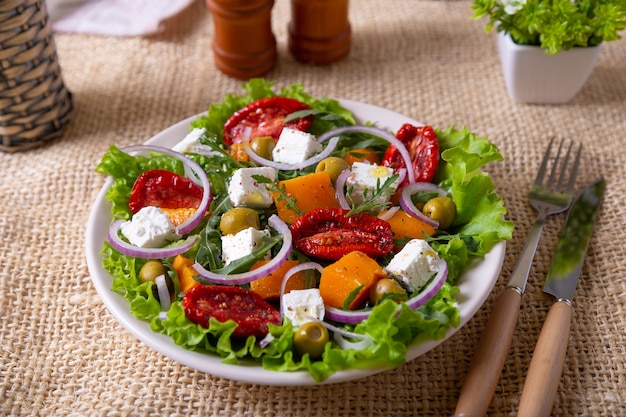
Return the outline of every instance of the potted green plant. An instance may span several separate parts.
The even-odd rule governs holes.
[[[495,25],[498,32],[498,43],[504,78],[509,96],[515,101],[535,103],[563,103],[572,99],[582,87],[594,68],[604,42],[620,39],[620,31],[626,28],[626,0],[474,0],[472,6],[474,19],[489,18],[485,31],[490,32]]]

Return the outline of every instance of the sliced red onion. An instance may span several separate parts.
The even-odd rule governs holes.
[[[108,235],[108,239],[112,247],[122,254],[138,258],[151,259],[162,259],[172,257],[185,252],[192,248],[196,242],[198,238],[197,236],[191,236],[177,245],[164,248],[142,248],[128,243],[121,238],[118,233],[125,220],[116,220],[109,226]]]
[[[377,216],[379,219],[387,221],[391,219],[400,209],[400,207],[399,206],[395,206],[388,209],[388,210],[381,213]]]
[[[166,276],[162,274],[155,279],[155,283],[157,287],[160,302],[161,306],[161,311],[167,311],[170,309],[171,303],[169,291],[165,277]]]
[[[410,308],[414,310],[421,306],[436,295],[445,282],[448,274],[448,268],[444,259],[439,259],[437,263],[438,272],[428,285],[422,289],[416,296],[410,298],[405,304]],[[325,305],[326,318],[338,322],[350,324],[357,324],[365,320],[370,316],[373,309],[348,311]]]
[[[423,305],[437,294],[445,282],[448,274],[448,266],[444,259],[439,259],[437,262],[437,269],[438,271],[434,278],[429,282],[427,286],[421,289],[418,295],[409,299],[406,303],[408,307],[414,310]]]
[[[275,338],[269,331],[259,342],[259,346],[262,348],[264,348],[268,346]]]
[[[310,315],[303,315],[310,320],[318,322],[324,326],[328,330],[333,332],[334,341],[343,349],[348,349],[361,350],[366,348],[373,343],[373,338],[367,334],[358,333],[347,331]],[[345,338],[357,339],[359,341],[357,342],[350,341]]]
[[[325,317],[336,322],[344,323],[349,324],[356,324],[360,323],[368,318],[371,313],[372,309],[362,310],[344,310],[329,306],[330,305],[325,305]]]
[[[334,332],[334,339],[338,346],[345,350],[349,349],[356,350],[362,350],[367,348],[373,343],[373,339],[369,336],[364,334],[350,333],[347,337],[360,339],[357,341],[351,341],[346,339],[346,335],[338,332]],[[359,338],[356,336],[365,336]]]
[[[405,168],[400,168],[399,170],[398,168],[396,173],[397,173],[399,177],[398,176],[397,184],[402,184],[404,181],[407,175],[408,170]]]
[[[386,140],[399,151],[407,168],[413,166],[410,155],[405,145],[393,135],[387,131],[373,126],[354,125],[352,126],[344,126],[326,132],[318,137],[318,142],[322,143],[331,138],[347,133],[364,133],[374,135]],[[413,169],[407,169],[409,183],[415,183],[415,175]]]
[[[283,236],[282,247],[273,259],[259,268],[244,273],[232,274],[228,275],[218,274],[208,270],[198,263],[194,263],[193,267],[198,274],[203,278],[214,283],[228,285],[240,285],[249,283],[255,280],[266,276],[278,269],[287,259],[292,249],[292,236],[289,227],[275,214],[268,219],[268,224]]]
[[[291,277],[292,276],[297,273],[306,270],[314,269],[321,273],[323,269],[321,265],[315,262],[306,262],[297,265],[289,269],[285,274],[281,282],[280,293],[280,301],[281,299],[280,308],[281,318],[284,317],[282,300],[285,293],[286,284]]]
[[[140,152],[144,151],[153,152],[158,152],[169,156],[182,162],[186,171],[191,170],[195,175],[190,177],[193,181],[195,177],[200,180],[200,184],[203,189],[203,194],[202,199],[197,209],[194,214],[176,228],[178,234],[183,235],[192,231],[201,221],[209,206],[211,199],[211,195],[210,184],[204,170],[193,160],[182,153],[163,147],[151,145],[137,145],[124,148],[122,150],[128,153],[133,152]]]
[[[351,174],[351,169],[346,169],[340,173],[340,174],[337,178],[335,188],[336,197],[338,201],[341,208],[349,210],[351,209],[350,203],[348,201],[346,197],[344,189],[347,179]]]
[[[335,149],[340,138],[333,138],[323,150],[319,153],[306,160],[299,163],[281,163],[266,159],[260,156],[253,151],[250,145],[250,141],[245,138],[242,142],[244,150],[247,153],[251,160],[260,165],[275,168],[275,169],[284,171],[291,170],[297,170],[302,169],[319,162],[329,156]]]
[[[439,225],[439,222],[427,216],[415,206],[411,199],[412,195],[418,192],[431,192],[436,193],[440,196],[446,196],[447,194],[446,190],[432,183],[426,182],[415,182],[417,183],[408,184],[402,189],[399,204],[409,214],[430,225],[436,229]]]

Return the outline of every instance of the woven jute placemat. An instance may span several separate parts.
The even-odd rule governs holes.
[[[577,187],[603,175],[607,180],[607,192],[573,304],[575,310],[563,373],[553,411],[554,416],[626,416],[626,266],[625,223],[626,40],[608,43],[584,89],[567,105],[532,105],[512,103],[505,93],[494,37],[483,32],[484,22],[472,21],[469,1],[362,0],[351,3],[352,47],[349,57],[330,66],[312,66],[297,62],[288,54],[286,37],[290,3],[278,0],[274,8],[274,27],[279,49],[278,65],[265,77],[279,85],[301,82],[312,95],[352,99],[379,105],[441,128],[463,125],[496,143],[506,160],[488,167],[508,209],[507,217],[516,223],[497,285],[475,317],[442,345],[399,368],[354,381],[321,386],[281,387],[241,383],[199,372],[155,352],[131,335],[105,308],[91,282],[85,256],[85,231],[90,209],[105,180],[93,171],[101,156],[112,143],[121,146],[140,143],[174,123],[205,110],[231,92],[240,92],[241,83],[216,71],[211,50],[212,24],[204,3],[199,1],[167,24],[161,34],[148,38],[112,38],[65,34],[56,36],[59,60],[68,89],[73,92],[75,113],[61,138],[26,152],[0,155],[0,415],[83,416],[100,415],[255,416],[451,416],[475,346],[495,300],[512,271],[534,217],[526,197],[546,143],[551,136],[583,142],[585,152]],[[531,353],[552,300],[540,291],[564,216],[549,218],[529,280],[511,350],[489,410],[489,416],[515,416]]]

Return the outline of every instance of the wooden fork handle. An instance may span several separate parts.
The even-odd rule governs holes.
[[[550,415],[560,380],[565,359],[572,316],[572,307],[567,301],[557,301],[550,309],[543,326],[533,354],[521,396],[518,417],[537,417]]]
[[[481,417],[485,415],[492,398],[509,350],[513,334],[519,314],[521,301],[521,294],[516,288],[506,288],[499,297],[492,313],[482,334],[471,363],[458,401],[454,417]]]

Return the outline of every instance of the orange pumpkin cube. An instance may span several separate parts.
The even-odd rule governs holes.
[[[394,239],[410,238],[413,239],[423,239],[427,236],[431,236],[435,234],[436,230],[428,224],[402,210],[398,210],[392,217],[387,220],[391,227]],[[386,214],[383,211],[381,215]]]
[[[284,188],[288,197],[296,201],[295,206],[304,213],[319,208],[340,208],[329,174],[325,172],[318,173],[313,173],[287,180],[281,181],[277,184],[279,188]],[[272,194],[277,210],[277,214],[282,220],[288,224],[293,223],[299,216],[296,211],[288,207],[286,202],[279,198],[279,193],[273,192]]]
[[[289,269],[299,264],[297,260],[287,260],[278,269],[266,276],[250,282],[250,289],[258,294],[263,298],[267,300],[272,300],[280,298],[280,290],[283,278]],[[290,277],[285,286],[285,294],[293,290],[300,290],[306,288],[306,280],[302,272],[298,272]],[[251,270],[258,269],[270,261],[262,260],[256,262],[251,268]]]
[[[172,262],[172,265],[178,276],[179,282],[180,291],[185,292],[199,284],[201,284],[193,278],[193,277],[198,275],[193,266],[194,262],[193,260],[182,255],[177,255]]]
[[[334,263],[322,269],[319,287],[321,296],[327,305],[338,308],[342,308],[351,295],[358,289],[358,293],[354,297],[349,304],[348,309],[353,310],[360,308],[368,298],[371,289],[376,283],[379,280],[387,276],[380,265],[373,259],[364,253],[359,251],[353,251],[344,256]]]

